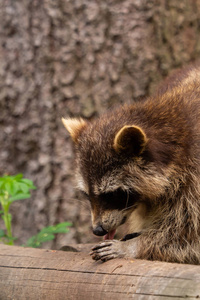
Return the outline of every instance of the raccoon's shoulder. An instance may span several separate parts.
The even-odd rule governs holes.
[[[178,89],[183,91],[186,90],[191,89],[195,90],[195,89],[199,90],[200,84],[200,62],[198,62],[185,67],[177,69],[171,72],[171,73],[166,79],[162,81],[160,85],[159,84],[156,93],[160,96],[174,89],[174,90],[178,92]]]

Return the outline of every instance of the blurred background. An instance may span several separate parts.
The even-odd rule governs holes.
[[[99,241],[91,232],[89,203],[82,199],[75,187],[74,178],[74,154],[70,137],[60,121],[62,116],[79,116],[91,120],[117,104],[135,101],[152,94],[161,80],[167,76],[170,71],[196,60],[200,55],[200,1],[196,0],[105,0],[0,0],[0,170],[0,176],[6,173],[12,175],[19,173],[32,180],[37,188],[30,199],[15,202],[12,206],[13,224],[14,235],[19,237],[15,244],[21,244],[45,226],[70,221],[74,224],[69,233],[57,236],[53,242],[49,242],[47,246],[56,249],[67,244],[92,242]]]

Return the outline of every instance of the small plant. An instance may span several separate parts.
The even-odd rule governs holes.
[[[30,198],[30,190],[36,188],[31,180],[23,178],[23,174],[18,174],[15,176],[10,176],[6,175],[2,177],[0,177],[0,201],[2,208],[0,212],[1,218],[3,219],[6,229],[6,233],[2,230],[0,230],[0,237],[1,239],[5,244],[12,245],[14,244],[14,239],[15,239],[12,235],[12,230],[11,225],[12,217],[10,213],[9,212],[10,206],[14,201],[19,200]]]
[[[70,230],[67,227],[71,226],[72,224],[68,222],[65,222],[50,226],[44,228],[36,235],[28,239],[27,244],[26,242],[25,246],[35,248],[40,247],[41,244],[47,241],[53,240],[55,238],[55,234],[58,233],[66,233]]]
[[[14,245],[14,240],[17,240],[12,234],[12,228],[11,226],[12,216],[9,212],[10,206],[14,201],[30,198],[30,190],[36,189],[36,188],[31,180],[23,178],[23,174],[18,174],[14,176],[10,176],[6,175],[0,178],[0,202],[2,209],[0,211],[0,215],[4,222],[6,230],[6,232],[0,228],[0,241],[6,244],[10,245]],[[53,226],[49,226],[44,228],[36,235],[30,238],[25,245],[29,247],[38,247],[44,242],[49,241],[54,239],[56,233],[66,233],[70,230],[67,227],[71,226],[72,224],[68,222],[64,222]]]

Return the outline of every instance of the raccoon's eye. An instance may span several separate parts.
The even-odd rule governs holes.
[[[135,204],[138,199],[139,198],[137,193],[133,192],[128,192],[123,190],[119,188],[120,189],[114,190],[116,191],[106,193],[102,193],[99,197],[101,202],[103,202],[106,207],[113,209],[119,209],[119,210],[127,208]]]
[[[117,201],[119,198],[121,202],[122,200],[122,202],[126,200],[127,196],[127,192],[119,188],[120,189],[118,189],[114,191],[101,194],[101,198],[102,197],[104,201]]]

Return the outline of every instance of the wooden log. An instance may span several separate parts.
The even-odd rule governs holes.
[[[162,299],[181,299],[185,298],[190,299],[200,298],[200,266],[147,261],[128,259],[116,259],[103,263],[93,261],[87,253],[79,252],[69,252],[39,249],[26,248],[11,246],[0,245],[0,300],[7,300],[77,300],[91,299],[100,300],[143,299],[153,300]]]

